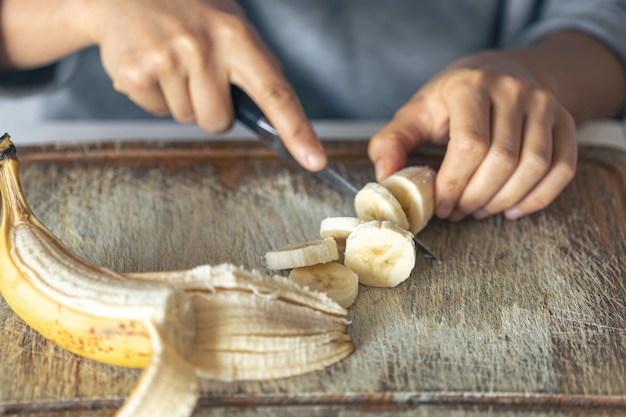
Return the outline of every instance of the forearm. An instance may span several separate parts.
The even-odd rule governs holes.
[[[92,42],[86,29],[88,20],[87,15],[89,8],[85,0],[0,0],[0,69],[18,69],[38,67],[55,61],[65,56],[90,45]]]
[[[577,32],[561,32],[545,38],[533,46],[512,51],[544,86],[550,89],[555,97],[573,116],[578,124],[593,118],[609,118],[618,116],[626,104],[626,69],[617,55],[602,42],[590,36]]]

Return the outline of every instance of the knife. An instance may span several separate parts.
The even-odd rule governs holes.
[[[295,160],[284,145],[278,133],[258,107],[245,92],[236,86],[231,85],[231,95],[236,118],[259,136],[260,140],[281,157],[294,161]],[[311,173],[332,187],[343,193],[351,196],[355,196],[358,190],[355,186],[331,167],[327,166],[324,169]]]
[[[283,158],[295,161],[295,160],[284,145],[278,133],[260,109],[242,89],[234,85],[231,85],[231,96],[234,108],[235,118],[257,134],[260,140],[277,154]],[[324,182],[341,192],[353,197],[357,194],[358,189],[344,177],[331,167],[327,166],[324,169],[311,173]],[[414,240],[417,246],[425,255],[428,259],[435,260],[438,264],[442,264],[442,260],[426,247],[418,238],[414,236]]]

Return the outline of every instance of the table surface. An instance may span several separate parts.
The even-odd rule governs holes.
[[[365,414],[485,416],[624,415],[626,408],[626,151],[605,147],[607,138],[596,138],[595,146],[582,145],[577,176],[550,208],[512,223],[499,216],[454,224],[433,219],[419,238],[445,260],[441,267],[420,257],[411,278],[394,289],[361,288],[356,302],[349,310],[349,332],[357,349],[349,358],[325,370],[293,378],[261,382],[224,383],[204,380],[196,415],[361,415]],[[34,212],[63,242],[90,261],[118,271],[144,271],[186,268],[205,263],[230,262],[264,270],[262,254],[271,248],[316,238],[323,217],[355,214],[350,199],[326,187],[291,163],[280,161],[255,142],[235,141],[111,143],[22,146],[14,135],[22,160],[22,182]],[[104,365],[75,356],[46,341],[16,317],[0,297],[0,415],[111,416],[138,380],[139,371]],[[327,144],[334,166],[359,186],[373,179],[364,141],[335,140]],[[437,166],[442,153],[436,150],[411,155],[410,163]]]

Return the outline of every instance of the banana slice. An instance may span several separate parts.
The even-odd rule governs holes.
[[[320,224],[320,236],[324,238],[327,237],[331,237],[337,240],[345,240],[348,236],[356,227],[364,222],[364,220],[354,217],[329,217],[322,220]]]
[[[288,277],[300,285],[314,291],[325,293],[342,307],[346,308],[353,304],[356,298],[358,291],[358,278],[357,274],[348,268],[341,264],[336,262],[330,262],[325,264],[321,264],[292,269]]]
[[[332,237],[311,241],[295,245],[291,245],[281,248],[269,251],[265,255],[266,263],[269,270],[276,270],[288,269],[326,263],[337,260],[339,255],[336,241]]]
[[[401,205],[398,201],[388,189],[378,183],[370,182],[360,189],[354,199],[354,204],[357,215],[360,219],[367,220],[389,221],[405,229],[409,229],[409,222],[406,215],[403,210]]]
[[[373,220],[362,224],[355,228],[346,241],[344,265],[358,274],[360,284],[378,287],[394,287],[408,278],[415,264],[416,254],[414,241],[411,233],[390,222]]]
[[[434,188],[435,172],[427,166],[416,166],[405,168],[395,173],[384,180],[380,184],[389,190],[393,196],[397,199],[406,215],[409,223],[409,230],[415,235],[424,228],[433,215],[434,211]]]

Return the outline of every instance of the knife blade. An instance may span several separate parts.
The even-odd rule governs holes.
[[[294,161],[295,160],[284,145],[278,133],[260,109],[248,95],[240,88],[231,84],[231,95],[235,116],[235,118],[257,134],[260,140],[277,154],[282,157]],[[358,189],[344,177],[331,167],[327,166],[324,169],[311,173],[321,180],[339,191],[353,197],[357,194]],[[436,261],[439,265],[443,262],[415,236],[414,241],[418,249],[425,254],[426,258]]]

